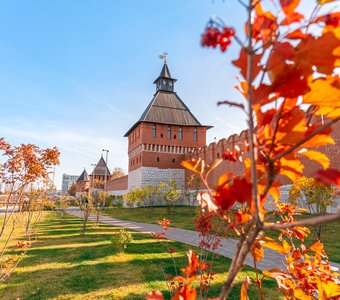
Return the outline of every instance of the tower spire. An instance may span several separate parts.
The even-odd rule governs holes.
[[[162,61],[163,59],[164,64],[167,64],[167,59],[168,53],[167,52],[163,52],[163,54],[159,55],[159,57]]]
[[[161,55],[159,55],[159,58],[163,60],[164,63],[160,74],[156,80],[155,79],[154,84],[156,84],[156,92],[161,91],[174,92],[174,84],[177,80],[171,77],[171,76],[168,65],[167,66],[168,57],[167,59],[168,54],[169,53],[165,52]]]

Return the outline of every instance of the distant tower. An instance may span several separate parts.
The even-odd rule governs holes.
[[[106,181],[109,181],[111,178],[111,174],[108,168],[104,159],[103,160],[103,156],[101,156],[100,160],[99,160],[90,176],[91,188],[94,189],[104,189],[105,179],[106,176]]]
[[[76,181],[76,196],[78,196],[83,193],[86,192],[88,192],[90,187],[90,179],[86,170],[85,168],[84,170],[77,180]]]
[[[180,188],[184,187],[185,177],[181,162],[187,152],[206,145],[206,130],[212,127],[201,125],[199,122],[175,92],[174,85],[177,80],[171,77],[165,55],[164,64],[160,74],[154,82],[156,86],[156,93],[140,118],[125,135],[128,139],[129,172],[128,181],[128,190],[149,185],[158,185],[160,181],[167,181],[171,178],[175,180]]]

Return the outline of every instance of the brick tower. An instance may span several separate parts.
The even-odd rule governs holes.
[[[90,187],[90,179],[86,170],[85,168],[84,170],[77,180],[75,184],[76,186],[76,196],[78,196],[83,193],[86,192],[88,192]]]
[[[91,186],[92,189],[104,189],[105,183],[105,181],[109,181],[111,177],[111,174],[103,157],[101,156],[100,160],[98,162],[92,172],[90,176]]]
[[[156,86],[156,92],[151,101],[139,119],[124,136],[128,138],[129,171],[128,182],[128,190],[149,185],[158,185],[160,181],[167,181],[171,178],[175,180],[180,188],[183,188],[185,183],[185,172],[180,163],[188,152],[206,145],[206,131],[212,126],[204,126],[198,121],[179,97],[175,91],[174,86],[176,79],[172,78],[166,61],[165,61],[160,74],[154,82]]]

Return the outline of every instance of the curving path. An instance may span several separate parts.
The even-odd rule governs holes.
[[[117,219],[110,217],[100,215],[100,223],[108,224],[119,227],[123,227],[129,229],[145,233],[149,233],[153,232],[158,233],[162,233],[162,227],[158,225],[143,223]],[[171,227],[173,228],[167,232],[167,238],[176,241],[197,247],[201,239],[197,232],[178,228]],[[259,262],[257,264],[258,269],[265,270],[276,268],[284,268],[283,260],[283,256],[270,249],[264,248],[265,254],[264,258]],[[222,240],[222,245],[214,252],[225,257],[232,259],[236,250],[237,244],[237,240],[224,238]],[[82,218],[84,213],[78,209],[67,209],[66,211],[71,215]],[[253,260],[251,255],[248,255],[245,262],[246,265],[253,267]],[[96,221],[96,215],[91,213],[89,220]],[[340,264],[332,263],[332,266],[340,269]]]

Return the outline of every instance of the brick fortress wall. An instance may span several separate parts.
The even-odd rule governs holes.
[[[239,135],[235,134],[230,136],[226,139],[221,139],[216,143],[212,143],[190,152],[185,155],[185,160],[202,158],[207,164],[211,164],[215,160],[221,158],[225,151],[234,149],[235,145],[239,146],[242,151],[245,141],[248,137],[248,133],[245,129]],[[339,122],[332,126],[333,131],[332,131],[331,135],[335,142],[335,144],[316,148],[314,149],[325,153],[330,159],[330,167],[336,169],[340,169],[340,122]],[[216,185],[218,179],[224,172],[231,172],[235,175],[241,175],[244,170],[243,163],[237,162],[223,161],[211,174],[209,177],[209,185]],[[313,177],[316,171],[322,168],[319,164],[306,158],[301,160],[305,163],[304,174],[307,177]],[[280,178],[281,182],[284,184],[291,184],[292,182],[286,178]],[[187,170],[186,171],[185,177],[191,176],[193,173]]]

